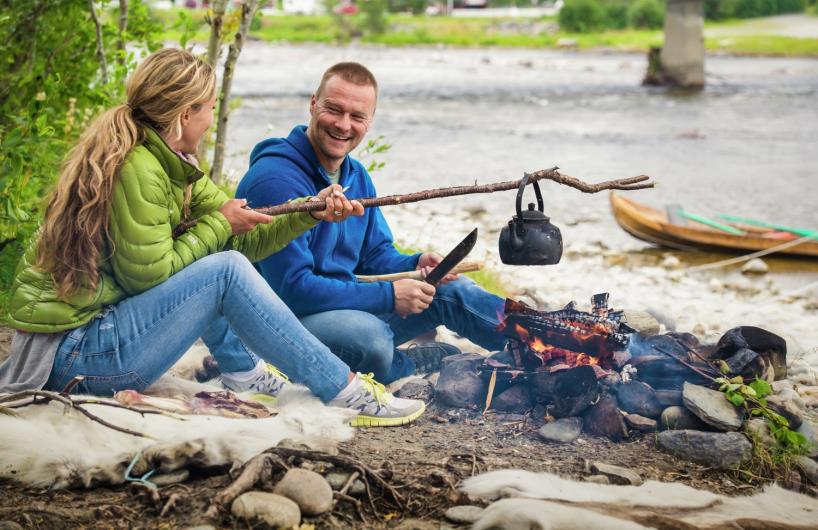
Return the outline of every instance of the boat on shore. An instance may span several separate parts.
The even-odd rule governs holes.
[[[685,250],[710,250],[734,252],[748,252],[768,250],[774,247],[782,247],[775,253],[808,257],[818,257],[818,231],[811,232],[806,230],[789,231],[766,227],[766,223],[730,222],[716,222],[700,216],[684,213],[682,218],[650,207],[616,193],[610,193],[610,201],[613,214],[617,222],[626,232],[639,239],[661,246]],[[811,233],[816,235],[812,238],[790,246],[784,244],[800,239]]]

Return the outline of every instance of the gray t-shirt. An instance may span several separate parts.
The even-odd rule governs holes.
[[[0,367],[0,393],[13,393],[28,390],[40,390],[48,381],[60,343],[68,332],[48,333],[32,333],[24,332],[17,330],[12,338],[11,355]]]
[[[339,183],[341,170],[339,169],[333,172],[327,171],[326,172],[328,177],[332,184],[337,184]]]

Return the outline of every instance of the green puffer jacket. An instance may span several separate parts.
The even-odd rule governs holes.
[[[233,236],[229,222],[218,210],[229,198],[197,168],[177,155],[154,130],[145,128],[146,140],[128,155],[114,189],[109,220],[113,251],[100,267],[100,277],[97,290],[79,289],[66,300],[59,300],[51,276],[36,267],[36,242],[30,246],[18,265],[9,300],[9,321],[11,326],[24,331],[51,333],[75,328],[85,324],[106,306],[156,286],[195,261],[215,252],[232,249],[242,252],[252,261],[258,261],[281,249],[293,239],[315,225],[317,221],[306,212],[276,216],[270,224],[261,224],[243,235]],[[180,222],[184,188],[192,181],[191,217],[199,221],[176,240],[171,237],[172,229]]]

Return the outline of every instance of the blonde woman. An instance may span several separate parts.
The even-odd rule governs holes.
[[[230,200],[198,168],[191,156],[213,120],[216,79],[210,66],[187,51],[164,48],[143,60],[126,85],[127,102],[100,115],[65,160],[57,187],[49,201],[39,238],[22,259],[10,292],[9,321],[18,331],[12,341],[12,357],[0,367],[0,392],[43,388],[60,392],[77,376],[84,376],[72,392],[105,395],[124,389],[144,390],[170,368],[198,337],[202,337],[219,363],[224,386],[238,391],[249,390],[276,395],[287,380],[271,363],[330,405],[352,408],[360,412],[354,423],[365,425],[399,425],[413,420],[424,411],[424,402],[394,398],[369,376],[354,373],[305,329],[250,264],[283,248],[288,242],[321,222],[339,221],[364,213],[360,203],[347,201],[336,184],[310,198],[327,203],[323,211],[269,217],[247,209],[243,200]]]

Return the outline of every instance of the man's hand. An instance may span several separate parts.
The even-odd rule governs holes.
[[[427,309],[433,300],[435,292],[435,287],[425,282],[408,279],[403,279],[393,282],[395,305],[395,312],[400,316],[404,318],[409,315],[419,313]]]
[[[336,183],[322,190],[314,197],[309,200],[314,201],[320,201],[326,203],[326,209],[317,211],[311,211],[310,215],[316,219],[331,222],[337,222],[342,221],[351,215],[359,216],[363,215],[364,211],[363,206],[357,201],[349,201],[344,195],[341,186]]]
[[[420,256],[416,270],[421,271],[422,277],[426,278],[431,271],[443,260],[443,257],[438,254],[433,252],[425,253]],[[442,285],[459,278],[458,274],[449,273],[445,276],[442,279],[438,284]]]
[[[232,235],[238,235],[243,234],[251,230],[258,224],[269,224],[272,220],[272,216],[266,215],[249,209],[245,209],[247,202],[245,199],[229,199],[218,211],[223,214],[231,225]]]

